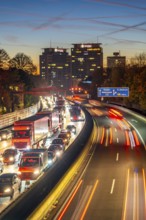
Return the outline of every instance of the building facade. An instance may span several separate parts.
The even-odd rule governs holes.
[[[67,89],[71,87],[71,56],[68,54],[67,49],[61,48],[45,48],[41,56],[40,54],[40,72],[41,78],[47,81],[48,85],[59,87],[57,88]]]
[[[113,56],[108,56],[107,59],[107,68],[120,67],[125,67],[126,63],[126,57],[125,56],[121,56],[120,53],[121,52],[115,52],[114,51]]]
[[[88,77],[92,75],[97,69],[103,68],[103,50],[100,43],[87,43],[83,44],[73,44],[73,48],[71,48],[72,69],[72,76],[73,80],[83,80]]]

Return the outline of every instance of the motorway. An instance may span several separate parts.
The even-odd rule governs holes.
[[[145,130],[146,126],[146,120],[136,114],[129,114],[129,112],[124,112],[120,109],[118,113],[110,109],[106,106],[98,105],[91,105],[87,104],[86,106],[91,115],[92,115],[95,122],[95,127],[94,132],[96,133],[94,143],[90,152],[87,163],[77,181],[75,182],[69,195],[64,195],[64,200],[62,197],[62,204],[60,203],[46,219],[51,220],[90,220],[88,219],[97,220],[146,220],[146,151],[145,153],[146,134]]]

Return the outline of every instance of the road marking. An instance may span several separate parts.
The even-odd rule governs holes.
[[[111,189],[110,194],[112,194],[114,189],[115,183],[115,179],[113,179],[112,184],[112,185]]]
[[[119,159],[119,153],[117,153],[116,157],[116,161],[120,160]]]
[[[119,138],[117,136],[117,143],[119,143]]]

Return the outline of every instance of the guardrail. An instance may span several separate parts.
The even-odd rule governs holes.
[[[2,115],[0,115],[0,129],[13,125],[13,124],[15,121],[29,117],[35,114],[39,111],[40,107],[40,102],[38,102],[38,103],[30,107],[20,110],[14,111],[16,112],[9,113]]]

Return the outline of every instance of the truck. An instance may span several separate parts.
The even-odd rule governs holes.
[[[27,181],[32,180],[36,180],[43,172],[47,167],[49,163],[48,154],[48,150],[45,148],[42,148],[38,149],[32,149],[24,151],[21,158],[20,162],[18,166],[18,174],[20,179],[23,180]]]
[[[14,122],[14,125],[12,129],[12,146],[20,150],[21,151],[28,149],[35,148],[40,148],[45,141],[45,140],[48,136],[52,135],[52,133],[57,131],[58,128],[59,130],[59,114],[56,112],[48,112],[42,113],[44,112],[40,112],[35,115],[28,118],[24,119]]]

